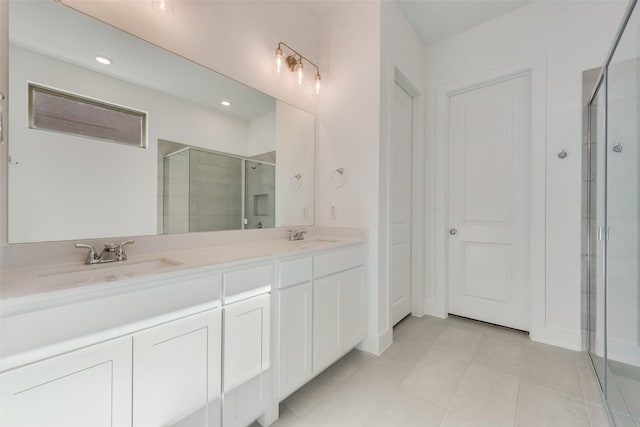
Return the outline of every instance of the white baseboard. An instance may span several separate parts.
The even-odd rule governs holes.
[[[531,340],[576,351],[582,351],[581,338],[581,333],[545,326],[547,327],[532,327],[530,334]]]
[[[361,345],[357,348],[363,351],[376,355],[380,355],[392,344],[393,340],[392,333],[392,329],[388,329],[380,334],[377,335],[369,333],[363,340]]]

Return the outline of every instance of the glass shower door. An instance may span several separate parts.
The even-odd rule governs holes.
[[[607,113],[606,192],[607,196],[606,219],[609,232],[606,261],[607,281],[606,287],[607,311],[606,316],[607,330],[606,393],[611,413],[617,425],[640,424],[640,293],[639,270],[640,244],[639,237],[640,153],[638,148],[640,135],[640,48],[639,35],[640,9],[636,9],[628,23],[608,68],[607,77]]]

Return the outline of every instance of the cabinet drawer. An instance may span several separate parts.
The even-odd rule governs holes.
[[[281,262],[279,268],[279,287],[282,288],[305,282],[310,281],[312,277],[312,272],[313,262],[311,257],[304,258]]]
[[[228,304],[270,291],[273,280],[273,268],[271,264],[267,264],[243,269],[238,271],[228,272],[223,274],[224,293],[224,303]]]
[[[363,265],[365,264],[366,257],[364,245],[357,245],[321,254],[314,257],[314,277],[320,277]]]

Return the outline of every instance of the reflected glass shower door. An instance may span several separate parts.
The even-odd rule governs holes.
[[[587,195],[589,208],[587,212],[588,218],[588,307],[589,338],[588,342],[589,352],[595,368],[596,373],[602,389],[606,391],[606,351],[605,328],[605,303],[604,246],[598,235],[604,230],[605,220],[605,151],[606,147],[605,142],[605,86],[601,84],[593,101],[589,108],[589,160],[590,166],[587,170],[588,175],[587,179],[589,186]]]

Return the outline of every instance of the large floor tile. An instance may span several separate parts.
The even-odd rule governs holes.
[[[521,384],[518,406],[517,427],[590,427],[590,422],[585,402],[581,399],[574,398],[551,389],[524,381]]]
[[[576,364],[575,352],[568,350],[544,344],[529,342],[525,347],[525,363],[523,371],[523,379],[530,382],[582,399],[583,395]]]
[[[358,368],[361,361],[358,357],[353,355],[354,352],[361,353],[356,350],[350,353],[332,365],[296,392],[290,396],[283,402],[286,407],[299,416],[304,416],[324,397],[355,372]]]
[[[468,418],[453,411],[449,410],[445,417],[445,418],[440,427],[491,427]]]
[[[451,404],[450,409],[471,419],[493,427],[512,427],[515,423],[516,412],[519,388],[519,377],[472,363],[468,367],[456,394]]]
[[[463,377],[469,363],[452,357],[445,352],[439,351],[435,352],[432,350],[425,355],[408,374],[402,382],[402,387],[411,392],[425,398],[438,405],[443,406],[448,406],[458,387]]]
[[[366,427],[421,427],[438,426],[441,422],[446,412],[446,408],[440,407],[422,398],[400,389],[390,390],[389,391],[384,405],[376,409],[370,418],[366,423]]]
[[[388,392],[396,387],[391,383],[373,378],[362,371],[358,371],[352,375],[319,402],[303,417],[317,427],[363,427],[371,417],[375,410],[387,405]]]
[[[364,362],[360,368],[372,376],[398,383],[402,381],[411,370],[426,353],[427,349],[409,342],[394,342],[383,354],[378,357],[373,357]]]
[[[504,338],[498,335],[484,335],[479,344],[478,349],[472,359],[473,363],[485,366],[502,372],[520,377],[525,361],[524,341],[520,342]]]
[[[436,351],[446,355],[450,358],[461,360],[467,362],[471,361],[478,348],[480,342],[483,336],[481,332],[451,326],[442,332],[431,348],[432,351]]]
[[[443,319],[438,319],[426,316],[421,318],[411,316],[405,319],[396,326],[393,330],[393,336],[394,342],[403,343],[408,343],[418,347],[427,348],[433,345],[443,331],[447,329],[450,323]]]
[[[314,427],[311,423],[298,416],[291,411],[283,405],[280,405],[280,410],[279,419],[273,424],[269,427]]]
[[[591,424],[591,427],[611,427],[606,413],[604,407],[587,403],[587,409]]]
[[[599,384],[589,360],[584,358],[576,358],[576,365],[584,400],[594,405],[599,406],[603,405]]]

